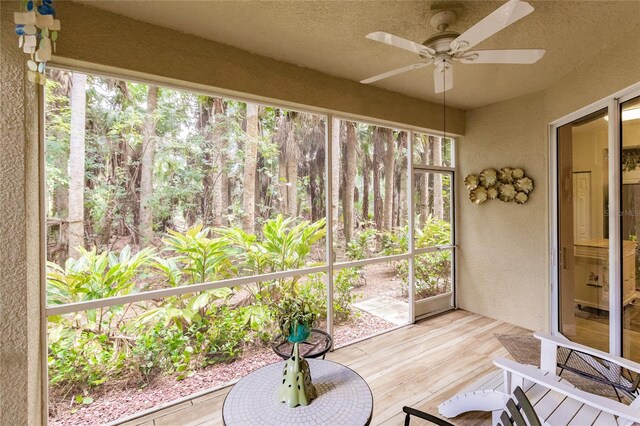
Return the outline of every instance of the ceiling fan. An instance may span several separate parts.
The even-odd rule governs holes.
[[[368,34],[367,38],[409,51],[418,55],[423,61],[371,77],[360,82],[366,84],[412,70],[422,68],[431,64],[435,65],[434,74],[435,92],[440,93],[449,90],[453,87],[453,77],[452,64],[454,60],[467,64],[481,63],[486,64],[533,64],[543,57],[545,50],[541,49],[480,50],[474,51],[469,50],[479,43],[522,18],[531,13],[534,9],[529,3],[519,0],[510,0],[463,33],[448,31],[448,27],[455,23],[457,16],[455,12],[448,10],[441,11],[433,15],[430,21],[431,25],[439,31],[421,44],[385,32],[379,31]]]

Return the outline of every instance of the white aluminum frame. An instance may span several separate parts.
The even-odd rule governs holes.
[[[328,114],[325,123],[325,170],[326,174],[325,187],[326,218],[326,259],[327,271],[326,275],[327,298],[327,332],[330,336],[334,336],[334,308],[333,304],[334,292],[333,260],[332,256],[333,238],[333,196],[333,121],[334,119],[332,114]],[[332,345],[330,349],[333,350],[334,343],[332,338]]]
[[[323,116],[325,120],[325,179],[327,231],[326,242],[326,264],[319,266],[223,280],[179,287],[166,288],[95,300],[52,306],[47,306],[46,256],[45,150],[44,89],[40,90],[40,185],[41,210],[40,214],[41,266],[41,332],[43,381],[42,385],[44,425],[48,420],[47,337],[47,317],[95,309],[187,294],[219,288],[235,286],[269,280],[319,273],[325,273],[327,290],[327,332],[333,336],[333,290],[334,272],[341,269],[402,260],[409,260],[409,309],[407,325],[415,322],[414,255],[450,248],[453,254],[452,289],[453,301],[451,309],[455,309],[455,278],[457,270],[455,260],[455,244],[446,246],[414,249],[414,208],[412,194],[414,172],[424,172],[451,173],[452,238],[455,243],[455,174],[457,133],[446,134],[451,141],[451,153],[452,167],[413,165],[413,141],[415,132],[439,137],[437,131],[399,123],[363,117],[354,114],[340,113],[321,108],[316,108],[262,97],[246,95],[187,82],[171,80],[140,73],[135,73],[98,65],[65,61],[62,57],[49,63],[49,67],[148,84],[156,84],[167,88],[226,99],[294,110]],[[332,123],[333,119],[355,121],[408,133],[407,150],[407,207],[409,231],[409,249],[407,253],[391,256],[384,256],[348,262],[333,262],[333,230],[331,197],[333,169]],[[401,325],[351,342],[347,345],[403,327]]]
[[[620,208],[621,180],[621,133],[620,104],[628,100],[640,96],[640,83],[637,83],[550,123],[549,128],[549,205],[549,233],[551,301],[550,308],[552,334],[561,335],[559,322],[560,306],[559,301],[560,293],[558,277],[559,270],[558,223],[558,158],[557,151],[558,147],[557,132],[558,128],[603,109],[607,109],[609,118],[608,123],[608,172],[609,186],[608,190],[609,232],[609,353],[622,357],[622,289],[621,268],[622,264],[621,251],[621,231]]]

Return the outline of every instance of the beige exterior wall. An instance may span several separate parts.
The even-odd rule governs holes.
[[[18,50],[13,21],[16,3],[1,1],[0,7],[0,240],[0,426],[41,425],[40,349],[39,216],[38,164],[37,86],[26,81],[25,68],[25,56]]]
[[[536,189],[529,204],[522,206],[492,202],[480,207],[469,204],[459,178],[459,300],[462,308],[534,329],[547,329],[549,324],[548,233],[548,148],[547,123],[637,81],[640,75],[640,45],[602,51],[596,61],[581,65],[548,90],[510,101],[474,110],[468,114],[466,136],[459,145],[460,177],[488,166],[523,166],[536,183]],[[251,94],[266,99],[277,99],[293,105],[304,105],[432,129],[441,129],[442,108],[434,104],[259,56],[213,42],[125,18],[75,3],[61,2],[57,6],[64,28],[59,44],[59,61],[68,64],[97,64],[97,68],[131,70],[140,75],[155,75],[167,82],[186,81],[202,87],[218,88],[229,94]],[[0,154],[0,358],[0,425],[40,425],[41,405],[39,347],[40,311],[37,86],[26,82],[24,56],[17,48],[12,19],[17,3],[2,1],[0,5]],[[465,113],[451,108],[447,114],[447,131],[465,134]]]
[[[549,149],[548,124],[553,121],[640,81],[640,40],[636,35],[620,36],[627,44],[608,46],[595,55],[595,59],[578,65],[547,90],[505,102],[467,111],[466,134],[459,144],[458,215],[459,254],[458,297],[460,307],[468,310],[535,330],[548,330],[550,326],[550,299],[549,202]],[[471,204],[463,184],[464,177],[471,173],[478,173],[485,167],[521,166],[535,182],[535,189],[528,203],[523,206],[492,201],[480,206]]]
[[[64,27],[59,41],[57,62],[69,65],[93,64],[90,68],[108,67],[160,78],[160,82],[184,82],[204,88],[217,88],[220,93],[240,96],[246,94],[266,100],[279,100],[286,104],[307,106],[436,130],[443,130],[443,109],[440,105],[325,74],[320,72],[260,56],[225,45],[176,31],[145,23],[81,4],[66,1],[57,3],[57,10]],[[448,133],[464,134],[464,111],[449,107],[446,118]]]

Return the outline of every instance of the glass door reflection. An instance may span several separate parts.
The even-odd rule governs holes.
[[[608,203],[608,127],[605,109],[558,128],[557,132],[558,148],[558,195],[559,281],[560,330],[568,339],[605,351],[609,351],[609,244],[607,207]]]
[[[623,348],[623,356],[635,361],[640,361],[640,300],[636,300],[636,293],[640,286],[638,270],[640,257],[637,242],[640,229],[640,98],[635,98],[620,105],[622,122],[621,127],[621,168],[622,180],[621,193],[622,255]]]

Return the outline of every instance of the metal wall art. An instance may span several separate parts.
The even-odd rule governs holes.
[[[520,204],[525,204],[534,188],[533,180],[525,175],[524,169],[518,168],[506,167],[499,170],[491,168],[484,169],[479,175],[471,174],[466,177],[464,181],[465,187],[470,191],[469,198],[475,204],[482,204],[489,200],[498,199],[504,202],[514,202]]]
[[[16,26],[15,31],[19,38],[18,41],[19,48],[31,56],[27,63],[29,80],[40,84],[44,84],[46,80],[45,73],[46,62],[50,60],[52,52],[55,52],[55,46],[60,28],[60,20],[54,19],[56,14],[53,5],[53,0],[27,0],[21,2],[21,12],[14,12],[14,19]]]

